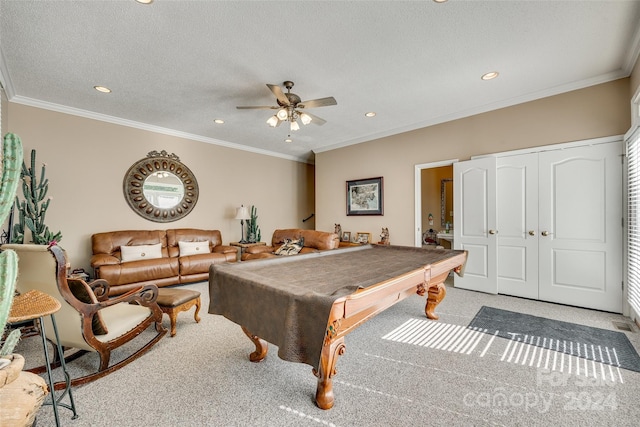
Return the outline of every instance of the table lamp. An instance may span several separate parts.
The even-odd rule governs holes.
[[[247,243],[247,242],[244,237],[244,220],[250,219],[250,214],[248,208],[241,205],[241,207],[237,208],[236,213],[235,219],[240,219],[241,223],[241,229],[242,235],[241,233],[242,239],[238,242],[241,243]]]

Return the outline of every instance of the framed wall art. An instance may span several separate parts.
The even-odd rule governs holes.
[[[356,215],[383,215],[383,178],[380,177],[366,179],[346,181],[346,196],[347,216]]]
[[[362,244],[367,244],[371,242],[371,233],[365,232],[357,232],[356,237],[356,242]]]

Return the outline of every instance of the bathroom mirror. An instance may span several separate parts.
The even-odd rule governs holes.
[[[125,175],[123,186],[125,198],[134,212],[147,219],[156,222],[171,222],[185,217],[194,207],[198,198],[198,186],[195,176],[180,160],[175,154],[168,154],[164,149],[160,152],[152,151],[145,157],[132,165]]]
[[[451,226],[453,225],[453,179],[441,179],[441,225],[444,230],[448,221]]]

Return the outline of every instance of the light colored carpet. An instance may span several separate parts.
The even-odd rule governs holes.
[[[338,359],[334,387],[336,402],[334,408],[325,412],[314,404],[316,381],[309,366],[282,361],[277,356],[277,348],[271,346],[267,359],[257,365],[248,361],[248,354],[255,348],[238,326],[222,317],[208,314],[208,283],[198,283],[185,287],[202,292],[201,324],[194,323],[193,310],[179,314],[177,335],[173,338],[168,335],[143,357],[117,372],[95,382],[74,389],[79,419],[71,420],[71,411],[60,409],[63,426],[348,426],[573,426],[636,426],[640,417],[640,374],[570,359],[552,351],[532,355],[533,349],[515,346],[512,341],[488,335],[463,337],[465,327],[483,305],[607,329],[614,329],[612,321],[630,322],[619,315],[502,296],[493,296],[449,287],[447,296],[437,309],[441,319],[434,323],[424,316],[424,297],[411,297],[390,308],[346,337],[346,353]],[[16,352],[23,354],[29,366],[35,366],[42,361],[40,340],[36,337],[23,340]],[[90,354],[70,363],[72,375],[97,366],[98,356]],[[421,326],[414,335],[399,341],[392,336],[408,321]],[[45,406],[38,412],[38,426],[54,426],[51,406]],[[640,333],[625,332],[636,349],[640,348]]]

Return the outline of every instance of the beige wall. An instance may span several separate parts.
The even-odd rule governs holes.
[[[356,145],[316,154],[316,229],[332,229],[333,223],[341,223],[343,230],[368,231],[378,235],[382,227],[389,227],[391,244],[414,245],[415,212],[414,165],[453,159],[468,160],[471,156],[614,135],[624,134],[630,127],[630,78],[615,81],[461,119]],[[357,217],[345,215],[345,180],[384,176],[384,216]]]
[[[50,180],[49,193],[53,198],[47,213],[46,223],[53,232],[60,230],[64,236],[60,244],[67,250],[73,268],[88,268],[91,252],[90,235],[97,232],[132,229],[161,229],[187,227],[221,230],[224,243],[240,240],[240,222],[234,219],[235,207],[256,205],[263,240],[270,241],[274,229],[289,227],[313,228],[315,222],[302,223],[302,219],[313,213],[314,199],[314,166],[302,163],[223,147],[31,107],[9,102],[8,126],[2,131],[16,133],[23,141],[25,157],[28,163],[31,149],[36,149],[38,172],[42,163],[46,163],[46,176]],[[163,150],[178,155],[181,161],[190,168],[198,180],[200,195],[194,210],[185,218],[172,223],[155,223],[144,219],[132,211],[124,199],[122,186],[125,173],[133,163],[143,158],[152,150]]]

